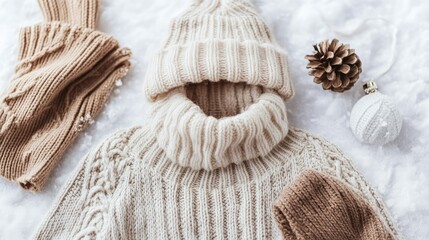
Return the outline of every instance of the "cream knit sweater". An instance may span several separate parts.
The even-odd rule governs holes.
[[[284,53],[275,42],[268,28],[260,19],[249,2],[242,0],[197,0],[184,15],[174,20],[167,43],[150,65],[145,83],[147,95],[154,101],[151,119],[141,127],[136,127],[116,133],[88,155],[64,190],[46,221],[36,234],[36,239],[281,239],[281,234],[277,227],[272,214],[273,202],[288,185],[305,169],[314,169],[337,177],[367,200],[388,230],[397,237],[397,232],[382,202],[337,147],[318,137],[288,126],[284,101],[293,95]]]

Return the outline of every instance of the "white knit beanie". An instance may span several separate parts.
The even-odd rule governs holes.
[[[199,83],[206,80],[216,82],[223,80],[236,83],[243,82],[253,85],[259,85],[266,88],[275,90],[285,99],[292,98],[294,91],[289,76],[289,72],[285,53],[280,49],[267,25],[263,22],[248,0],[194,0],[192,6],[182,15],[172,21],[168,37],[160,52],[154,57],[148,68],[145,84],[146,95],[153,101],[160,94],[167,92],[172,89],[190,83]]]

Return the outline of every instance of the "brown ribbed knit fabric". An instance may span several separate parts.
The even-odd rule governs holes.
[[[327,240],[374,240],[395,239],[383,224],[376,213],[366,201],[348,186],[331,176],[323,173],[312,170],[305,170],[298,178],[295,182],[288,186],[274,204],[274,215],[280,229],[283,234],[284,239]]]
[[[98,0],[38,0],[45,17],[45,22],[37,25],[25,28],[21,31],[19,61],[16,71],[10,86],[0,102],[0,175],[6,178],[17,182],[26,189],[37,191],[41,189],[55,165],[76,137],[98,114],[108,98],[117,80],[124,77],[130,65],[129,61],[130,51],[119,47],[118,42],[110,36],[94,30],[98,13]]]

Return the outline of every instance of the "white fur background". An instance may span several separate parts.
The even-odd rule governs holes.
[[[361,0],[357,1],[343,0],[253,0],[256,6],[276,35],[281,46],[288,52],[291,74],[296,87],[296,97],[287,103],[291,124],[314,132],[339,145],[354,161],[362,173],[381,194],[406,239],[429,239],[429,75],[429,2],[425,0]],[[28,239],[43,219],[60,190],[84,155],[106,137],[118,129],[146,123],[148,104],[142,90],[147,62],[159,47],[166,34],[169,20],[182,11],[190,0],[175,1],[169,0],[102,0],[99,29],[114,35],[122,45],[131,48],[133,52],[133,69],[116,91],[95,124],[79,138],[61,161],[43,192],[35,194],[21,190],[16,184],[0,179],[0,239]],[[352,105],[363,95],[361,82],[349,92],[338,94],[324,91],[307,76],[305,55],[312,52],[312,43],[335,37],[355,48],[363,63],[364,73],[362,77],[363,81],[375,78],[388,67],[390,59],[394,59],[392,68],[386,75],[377,80],[381,91],[394,99],[404,118],[403,129],[399,138],[394,142],[382,147],[360,144],[351,133],[348,122]],[[0,0],[0,91],[4,91],[13,73],[18,49],[18,36],[20,27],[35,24],[43,19],[36,0]],[[393,46],[393,32],[397,29],[397,43]]]

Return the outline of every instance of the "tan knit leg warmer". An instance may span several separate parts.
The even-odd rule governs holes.
[[[394,239],[391,234],[385,227],[374,211],[366,201],[351,189],[343,183],[331,176],[311,170],[307,170],[302,173],[294,183],[286,189],[276,201],[274,205],[274,215],[280,229],[285,239],[325,240],[375,240]]]
[[[37,192],[46,181],[51,171],[76,137],[99,113],[115,85],[116,80],[124,77],[130,65],[129,61],[130,51],[119,47],[117,41],[110,36],[94,30],[98,13],[98,0],[39,0],[45,19],[45,23],[25,28],[21,31],[19,61],[14,78],[0,103],[0,174],[8,179],[16,181],[23,187]]]

